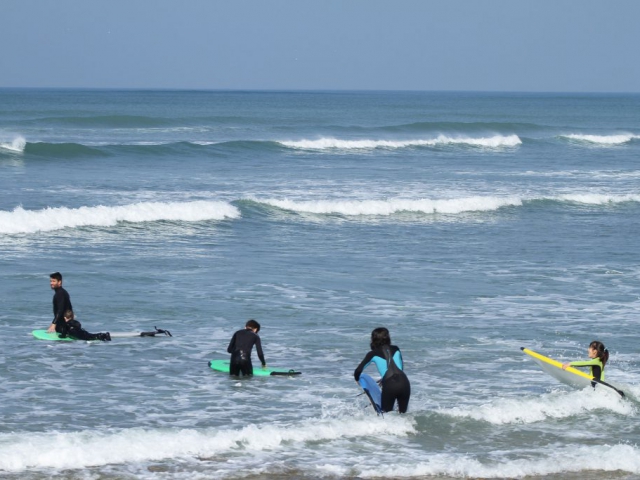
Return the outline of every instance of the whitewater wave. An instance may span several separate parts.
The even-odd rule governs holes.
[[[454,214],[477,211],[491,211],[508,206],[518,206],[522,205],[521,199],[514,197],[503,198],[499,197],[478,197],[453,199],[434,200],[428,199],[411,200],[403,199],[375,200],[335,200],[299,201],[270,199],[259,201],[265,204],[286,210],[305,213],[322,214],[339,214],[348,216],[371,215],[377,215],[386,216],[401,212],[414,212],[428,214],[442,213],[447,214]]]
[[[634,139],[640,138],[640,136],[631,134],[623,133],[625,134],[599,135],[577,134],[562,135],[559,137],[579,142],[604,145],[617,145],[627,143]]]
[[[8,142],[0,142],[0,149],[2,149],[20,153],[24,152],[25,147],[27,143],[25,138],[19,136]]]
[[[512,424],[528,424],[553,419],[562,419],[602,409],[612,411],[620,415],[632,416],[637,413],[633,404],[623,399],[616,392],[589,390],[580,390],[562,394],[554,393],[535,398],[500,399],[489,404],[478,406],[443,408],[438,411],[445,415],[458,418],[468,418],[481,421],[485,421],[495,425]]]
[[[173,221],[198,222],[198,221],[231,219],[240,217],[240,212],[235,206],[224,202],[199,201],[181,203],[145,202],[119,206],[104,206],[72,208],[61,207],[32,211],[18,207],[10,212],[0,210],[0,234],[8,234],[31,233],[42,231],[49,231],[86,226],[112,226],[120,222],[131,222],[136,223],[166,220]]]
[[[208,457],[229,452],[270,450],[279,448],[291,443],[326,441],[344,438],[365,437],[380,435],[405,436],[415,432],[414,422],[407,418],[397,418],[394,422],[364,421],[351,418],[339,419],[308,420],[295,425],[250,425],[238,430],[196,429],[132,429],[113,432],[84,431],[78,432],[12,433],[0,435],[0,470],[15,472],[36,468],[76,468],[171,458]]]
[[[630,202],[640,202],[640,195],[635,195],[631,194],[623,195],[593,194],[565,194],[551,198],[560,201],[578,203],[593,205],[602,205],[623,203]]]
[[[500,461],[482,462],[468,455],[440,454],[431,455],[427,461],[412,461],[408,459],[401,464],[395,462],[391,464],[377,464],[373,467],[362,468],[358,473],[359,478],[402,478],[444,476],[471,478],[518,478],[532,476],[550,475],[574,472],[612,472],[621,471],[636,474],[640,473],[640,452],[636,446],[622,444],[611,445],[573,446],[546,448],[538,458],[511,458]],[[335,474],[349,474],[348,470],[338,471],[334,468]]]
[[[391,149],[397,149],[420,146],[433,146],[462,145],[488,148],[513,147],[523,143],[517,135],[512,135],[506,136],[498,135],[487,137],[464,137],[440,135],[434,138],[428,139],[398,140],[367,139],[357,140],[346,140],[328,137],[311,140],[283,141],[277,142],[287,147],[297,149],[320,150],[330,149],[349,150],[361,150],[382,148]]]

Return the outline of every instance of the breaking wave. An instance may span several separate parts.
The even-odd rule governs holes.
[[[363,215],[379,215],[386,216],[401,212],[413,212],[429,214],[441,213],[446,214],[453,214],[477,211],[491,211],[507,206],[521,206],[523,201],[519,198],[513,197],[504,198],[498,197],[482,197],[478,196],[455,199],[432,200],[428,199],[411,200],[403,199],[375,200],[334,200],[300,201],[268,199],[260,202],[282,209],[299,212],[319,214],[338,214],[350,216]]]
[[[21,207],[16,207],[12,212],[0,211],[0,234],[11,234],[30,233],[88,226],[95,226],[102,227],[115,225],[120,222],[130,222],[134,223],[160,221],[173,221],[196,222],[201,221],[231,219],[240,217],[240,212],[235,206],[224,202],[200,201],[179,203],[145,202],[119,206],[105,206],[70,208],[62,207],[39,210],[26,210]]]
[[[0,142],[0,149],[8,150],[14,152],[20,153],[24,152],[25,147],[27,142],[22,136],[18,136],[9,142]]]
[[[611,145],[620,145],[629,142],[634,139],[640,138],[640,136],[624,133],[626,134],[600,135],[576,134],[561,135],[560,138],[564,138],[572,141],[606,146]]]
[[[357,150],[382,148],[391,149],[397,149],[410,147],[459,145],[488,148],[513,147],[523,143],[517,135],[507,135],[509,136],[498,135],[487,137],[463,137],[440,135],[434,138],[428,139],[396,140],[369,139],[355,140],[346,140],[329,137],[320,138],[314,140],[280,141],[279,143],[290,148],[314,150],[336,149],[343,150]]]

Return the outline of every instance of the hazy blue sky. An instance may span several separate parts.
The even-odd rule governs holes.
[[[332,89],[640,92],[640,0],[404,0],[254,0],[180,0],[0,0],[0,87],[70,87],[240,89]]]

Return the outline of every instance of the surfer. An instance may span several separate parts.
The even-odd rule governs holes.
[[[80,322],[75,319],[74,314],[72,310],[67,310],[64,314],[64,322],[65,320],[63,331],[59,334],[60,338],[71,337],[80,340],[92,340],[111,341],[111,337],[109,332],[92,334],[83,329]]]
[[[591,375],[598,380],[604,381],[604,369],[609,357],[609,353],[602,342],[598,341],[592,341],[588,348],[588,355],[591,360],[569,362],[562,365],[563,370],[570,366],[573,367],[584,367],[588,366],[591,367]]]
[[[231,354],[230,367],[229,375],[238,376],[241,374],[246,376],[253,375],[253,368],[251,360],[251,354],[254,344],[263,368],[267,368],[262,349],[260,337],[257,335],[261,327],[257,321],[252,319],[247,321],[244,328],[235,332],[226,351]]]
[[[411,391],[410,383],[407,376],[403,371],[403,362],[401,353],[398,347],[391,344],[390,334],[387,328],[381,327],[373,330],[371,334],[371,351],[367,353],[363,360],[354,371],[355,380],[358,381],[362,372],[370,363],[374,362],[381,376],[381,408],[383,412],[393,411],[394,404],[397,400],[399,412],[404,414],[407,410]]]
[[[50,333],[56,331],[61,334],[64,328],[64,321],[63,314],[68,310],[73,310],[69,294],[62,286],[62,275],[58,272],[50,274],[50,283],[51,289],[55,291],[53,298],[53,310],[54,318],[47,331]]]

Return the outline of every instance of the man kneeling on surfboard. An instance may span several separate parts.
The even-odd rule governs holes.
[[[238,376],[241,374],[246,376],[253,375],[253,368],[251,360],[251,354],[254,344],[263,368],[267,368],[262,349],[260,337],[256,334],[260,331],[260,324],[256,321],[252,319],[247,321],[244,329],[235,332],[228,347],[227,352],[231,354],[230,367],[229,375]]]
[[[73,310],[67,310],[64,314],[65,323],[63,327],[63,331],[59,334],[60,338],[71,337],[80,340],[92,340],[111,341],[111,337],[109,332],[92,334],[83,329],[79,321],[75,320]]]

